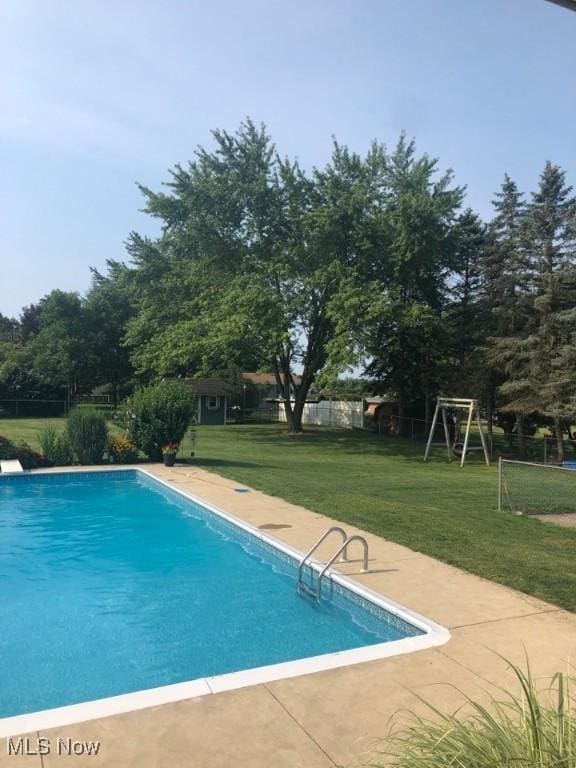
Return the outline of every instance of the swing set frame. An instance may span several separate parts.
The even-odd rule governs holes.
[[[448,410],[467,410],[466,428],[459,467],[463,467],[469,447],[469,441],[472,423],[474,416],[478,427],[482,448],[487,466],[490,466],[490,457],[484,432],[481,422],[478,403],[477,399],[459,398],[438,398],[429,434],[424,457],[424,462],[428,459],[440,413],[442,414],[442,420],[449,461],[453,460],[456,446],[451,444],[447,413]]]

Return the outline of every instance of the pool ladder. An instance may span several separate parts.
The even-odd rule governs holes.
[[[322,581],[329,569],[338,558],[343,562],[348,560],[348,545],[354,541],[359,541],[363,547],[363,573],[368,571],[368,545],[366,539],[359,535],[348,536],[344,529],[338,526],[333,526],[326,530],[306,553],[299,563],[297,578],[297,589],[299,594],[309,597],[319,601],[321,595]],[[309,561],[311,556],[331,533],[339,533],[342,538],[342,543],[319,571],[315,584],[314,582],[314,574],[316,570]],[[310,568],[311,582],[307,583],[304,579],[304,570],[307,564]]]

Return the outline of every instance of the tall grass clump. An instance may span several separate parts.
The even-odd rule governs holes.
[[[192,396],[189,388],[180,382],[173,381],[151,385],[136,392],[128,399],[123,410],[124,425],[131,440],[144,454],[154,461],[162,461],[162,448],[168,444],[181,442],[188,428],[193,412]]]
[[[511,665],[520,687],[520,694],[507,693],[503,700],[493,699],[488,708],[466,697],[471,711],[470,715],[446,714],[429,705],[431,716],[427,718],[412,714],[409,726],[392,735],[385,753],[386,759],[382,766],[397,768],[576,768],[576,701],[570,687],[575,680],[562,673],[556,673],[547,691],[537,691],[528,665],[526,673],[515,665]]]
[[[104,415],[97,410],[84,408],[75,408],[70,413],[67,420],[66,431],[73,453],[80,464],[97,464],[101,462],[107,446],[108,431]]]
[[[59,432],[52,423],[48,423],[39,430],[37,437],[43,455],[53,464],[57,466],[66,466],[72,464],[73,460],[73,453],[67,431]]]

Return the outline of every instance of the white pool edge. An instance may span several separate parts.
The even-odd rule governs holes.
[[[67,706],[4,718],[0,718],[0,739],[35,731],[67,726],[105,717],[123,714],[143,709],[274,681],[400,655],[445,644],[451,637],[448,629],[340,574],[331,573],[330,578],[345,588],[422,630],[423,635],[271,665],[188,681]],[[297,560],[303,557],[302,553],[264,533],[260,530],[198,497],[179,489],[148,471],[137,466],[123,466],[40,473],[34,474],[73,474],[77,471],[85,472],[136,471],[211,512]]]

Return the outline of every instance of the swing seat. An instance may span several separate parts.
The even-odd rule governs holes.
[[[455,443],[452,447],[453,452],[458,455],[462,455],[463,449],[463,443]],[[484,451],[483,447],[481,446],[468,446],[466,451]]]

